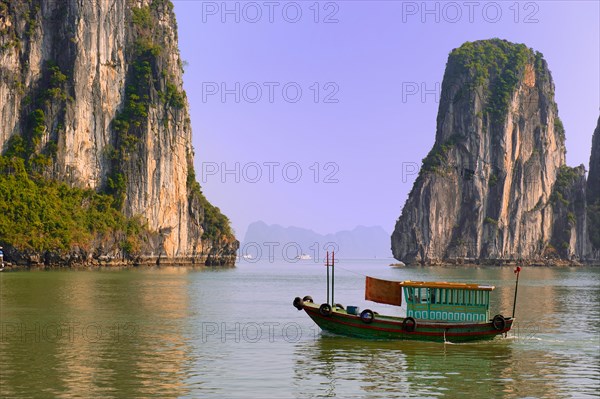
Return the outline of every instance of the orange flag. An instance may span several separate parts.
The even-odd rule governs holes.
[[[365,299],[368,300],[380,303],[401,306],[402,300],[402,288],[399,282],[383,280],[378,279],[367,276],[366,280]]]

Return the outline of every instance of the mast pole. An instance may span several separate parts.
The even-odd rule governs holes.
[[[519,275],[522,267],[518,266],[517,267],[514,271],[515,275],[516,273],[516,278],[515,289],[513,305],[512,317],[514,320],[515,316],[516,307],[517,299],[518,285],[519,279]]]
[[[334,296],[334,279],[335,261],[335,253],[333,250],[332,255],[332,272],[331,295],[332,307],[336,306],[335,305]]]
[[[327,298],[326,303],[330,304],[329,303],[329,285],[330,287],[329,280],[329,251],[327,251],[326,265],[327,273]]]

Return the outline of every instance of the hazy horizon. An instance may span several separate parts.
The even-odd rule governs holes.
[[[281,227],[286,229],[291,228],[296,228],[301,229],[308,230],[320,235],[329,235],[347,231],[352,231],[359,228],[379,228],[386,232],[387,234],[391,235],[391,232],[387,230],[382,226],[378,225],[357,225],[351,228],[332,231],[321,231],[310,227],[295,225],[290,225],[278,223],[268,223],[262,220],[256,220],[248,224],[248,227],[244,233],[244,237],[247,232],[250,226],[256,223],[262,223],[268,226],[276,226]],[[242,238],[240,236],[238,239]]]

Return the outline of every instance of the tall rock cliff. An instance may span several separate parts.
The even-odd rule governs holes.
[[[585,249],[581,233],[585,224],[585,176],[583,168],[569,168],[565,166],[565,134],[554,99],[554,84],[546,62],[541,54],[522,45],[496,39],[466,43],[450,53],[444,77],[438,114],[435,144],[426,158],[392,235],[392,250],[396,259],[409,263],[433,264],[454,259],[465,261],[491,260],[495,262],[528,260],[539,261],[554,257],[578,260]],[[555,187],[559,174],[562,178],[560,187]]]
[[[51,181],[62,181],[70,186],[110,194],[114,199],[113,206],[131,218],[138,218],[156,238],[144,242],[139,253],[167,258],[200,258],[208,263],[223,263],[233,259],[237,246],[226,218],[204,198],[194,177],[190,122],[186,95],[182,88],[182,63],[179,55],[176,20],[170,0],[114,0],[92,1],[0,0],[0,143],[4,156],[23,158],[29,174]]]
[[[600,117],[593,135],[592,144],[592,151],[590,159],[590,168],[588,176],[587,185],[588,222],[589,237],[591,242],[591,257],[596,260],[600,260]]]
[[[549,207],[553,209],[552,222],[552,235],[549,243],[544,252],[545,258],[579,261],[588,259],[590,255],[590,245],[588,235],[588,216],[586,212],[587,207],[585,167],[583,165],[573,168],[564,165],[559,169],[550,199]]]

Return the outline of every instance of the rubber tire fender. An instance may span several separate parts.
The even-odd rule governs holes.
[[[324,316],[328,317],[331,316],[331,315],[333,311],[331,305],[327,304],[328,303],[324,303],[320,306],[319,311],[319,313]]]
[[[499,331],[505,330],[506,326],[506,319],[500,314],[498,314],[493,317],[492,322],[493,328]]]
[[[403,322],[402,325],[402,330],[406,331],[407,332],[413,332],[417,329],[417,324],[416,320],[412,317],[406,317]]]
[[[300,297],[296,297],[293,302],[293,306],[299,311],[303,309],[303,301]]]
[[[369,309],[364,309],[360,314],[360,318],[364,323],[368,324],[372,323],[375,317],[374,313],[373,311]]]

